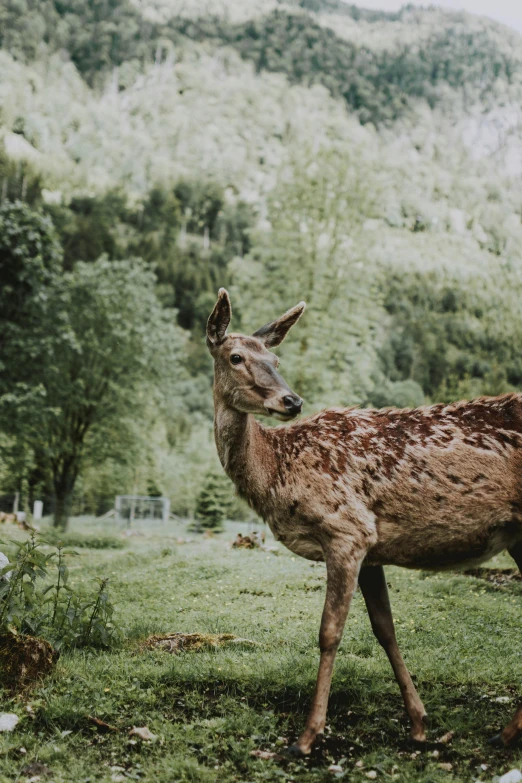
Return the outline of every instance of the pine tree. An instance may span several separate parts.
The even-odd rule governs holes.
[[[223,522],[226,518],[230,509],[232,499],[230,483],[224,474],[211,470],[206,475],[202,487],[197,499],[195,514],[197,520],[204,529],[221,530]]]

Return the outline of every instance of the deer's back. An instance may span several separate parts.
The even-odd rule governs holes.
[[[331,409],[273,433],[274,447],[279,451],[278,508],[274,518],[276,535],[302,555],[319,557],[318,541],[322,533],[317,519],[336,520],[330,524],[346,525],[347,536],[353,530],[355,509],[363,509],[364,524],[373,523],[375,534],[367,563],[392,563],[409,567],[442,568],[484,560],[522,538],[522,395],[512,394],[447,405],[436,405],[410,410]]]

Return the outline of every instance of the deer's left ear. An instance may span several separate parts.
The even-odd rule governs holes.
[[[218,294],[218,299],[211,314],[208,319],[207,324],[206,336],[207,340],[207,345],[210,349],[222,342],[226,335],[226,331],[230,322],[232,313],[230,299],[228,293],[225,288],[220,288]]]
[[[289,330],[299,319],[304,311],[306,306],[305,302],[300,302],[299,304],[285,312],[281,317],[274,321],[265,325],[256,331],[253,336],[259,339],[268,348],[276,347],[284,340]]]

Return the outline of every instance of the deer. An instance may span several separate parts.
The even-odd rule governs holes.
[[[414,743],[426,742],[427,714],[397,645],[384,568],[387,564],[431,571],[465,569],[485,561],[506,548],[522,572],[522,394],[513,393],[448,404],[437,404],[411,409],[329,408],[309,417],[296,419],[304,403],[278,372],[279,358],[271,351],[281,343],[306,309],[303,301],[249,336],[228,331],[232,315],[229,293],[222,287],[207,323],[206,343],[214,362],[214,434],[219,459],[239,494],[270,527],[275,538],[296,555],[326,564],[326,593],[319,634],[320,661],[316,684],[305,728],[288,753],[296,757],[307,756],[324,732],[335,657],[357,586],[361,589],[375,637],[385,651],[397,680],[411,726],[410,737]],[[522,704],[509,724],[489,741],[498,746],[511,746],[522,734]],[[255,415],[269,416],[289,424],[282,426],[261,426]]]

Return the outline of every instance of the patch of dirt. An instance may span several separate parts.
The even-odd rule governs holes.
[[[263,548],[265,543],[265,535],[264,531],[260,534],[255,531],[252,534],[243,536],[241,533],[238,533],[236,539],[232,543],[232,548],[241,548],[246,549]]]
[[[516,568],[496,568],[478,567],[463,571],[462,574],[482,579],[497,586],[503,586],[515,582],[522,582],[522,573]]]
[[[153,635],[147,638],[142,645],[142,649],[158,649],[175,654],[188,651],[196,651],[214,649],[230,645],[238,645],[257,646],[257,642],[239,637],[237,637],[232,634],[210,634],[190,633],[190,634],[178,632],[164,635]]]
[[[59,652],[53,649],[51,645],[45,640],[27,635],[7,633],[0,635],[0,670],[4,684],[13,692],[22,690],[44,677],[53,669],[59,657]]]
[[[29,778],[40,777],[47,777],[53,774],[51,769],[44,764],[37,762],[32,762],[24,767],[21,772],[22,775]]]

